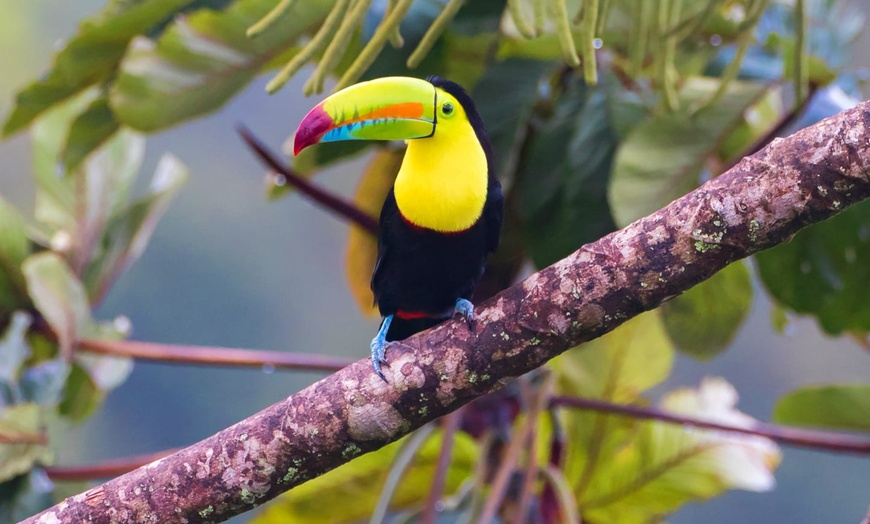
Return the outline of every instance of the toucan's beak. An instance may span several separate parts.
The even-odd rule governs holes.
[[[348,140],[404,140],[431,136],[435,130],[435,112],[436,96],[435,87],[426,80],[406,77],[386,77],[353,85],[330,96],[312,109],[301,122],[296,132],[294,142],[294,155],[309,146],[321,142]]]

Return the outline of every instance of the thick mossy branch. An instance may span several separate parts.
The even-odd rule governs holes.
[[[635,315],[651,309],[709,277],[732,262],[782,242],[807,225],[819,222],[870,196],[870,103],[864,103],[784,139],[776,140],[735,167],[663,209],[593,243],[478,306],[478,317],[472,332],[461,321],[451,321],[389,347],[385,383],[373,371],[367,357],[247,419],[181,451],[70,498],[24,523],[218,522],[252,508],[305,481],[397,439],[428,422],[498,388],[570,348],[608,332]]]

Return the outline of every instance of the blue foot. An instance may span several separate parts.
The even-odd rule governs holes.
[[[381,370],[381,363],[386,364],[385,353],[387,346],[386,336],[394,315],[388,315],[384,319],[376,336],[370,343],[372,363],[375,371],[386,383],[386,379]]]
[[[454,315],[459,314],[463,316],[469,329],[473,329],[474,313],[474,306],[470,301],[463,298],[457,299],[455,304]]]

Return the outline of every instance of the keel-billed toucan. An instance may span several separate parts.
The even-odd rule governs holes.
[[[441,322],[456,313],[463,315],[471,328],[473,317],[472,293],[483,272],[486,256],[498,246],[503,213],[503,199],[500,185],[493,171],[491,147],[481,118],[468,94],[458,84],[436,77],[425,80],[403,77],[388,77],[360,83],[337,92],[314,107],[302,121],[295,135],[295,154],[314,143],[345,140],[407,140],[407,149],[393,188],[385,200],[380,217],[378,256],[371,283],[376,303],[384,319],[377,335],[371,343],[374,370],[383,378],[380,368],[388,341],[400,340]]]

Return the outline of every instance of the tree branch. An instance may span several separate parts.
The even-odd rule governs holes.
[[[838,452],[870,454],[870,439],[842,433],[811,430],[758,422],[750,426],[743,427],[696,418],[655,408],[616,404],[594,399],[571,397],[553,397],[550,405],[574,408],[602,413],[619,415],[642,420],[656,420],[668,423],[765,437],[787,445]]]
[[[213,366],[226,366],[259,368],[270,366],[281,369],[334,372],[350,364],[352,359],[325,355],[216,347],[166,344],[134,341],[105,341],[84,339],[77,342],[78,350],[100,354],[177,364],[189,364]]]
[[[503,387],[509,380],[538,367],[560,353],[610,331],[622,323],[705,280],[730,263],[782,242],[804,227],[823,220],[870,196],[870,103],[864,103],[784,139],[776,140],[732,169],[657,212],[588,245],[480,305],[473,331],[455,319],[389,347],[385,382],[374,373],[367,357],[197,444],[68,499],[24,523],[216,522],[240,514],[303,482],[388,443],[482,395]]]
[[[238,126],[237,131],[260,159],[263,163],[296,189],[324,207],[375,235],[378,234],[379,226],[377,220],[351,203],[316,186],[278,160],[266,147],[262,142],[243,126]]]

